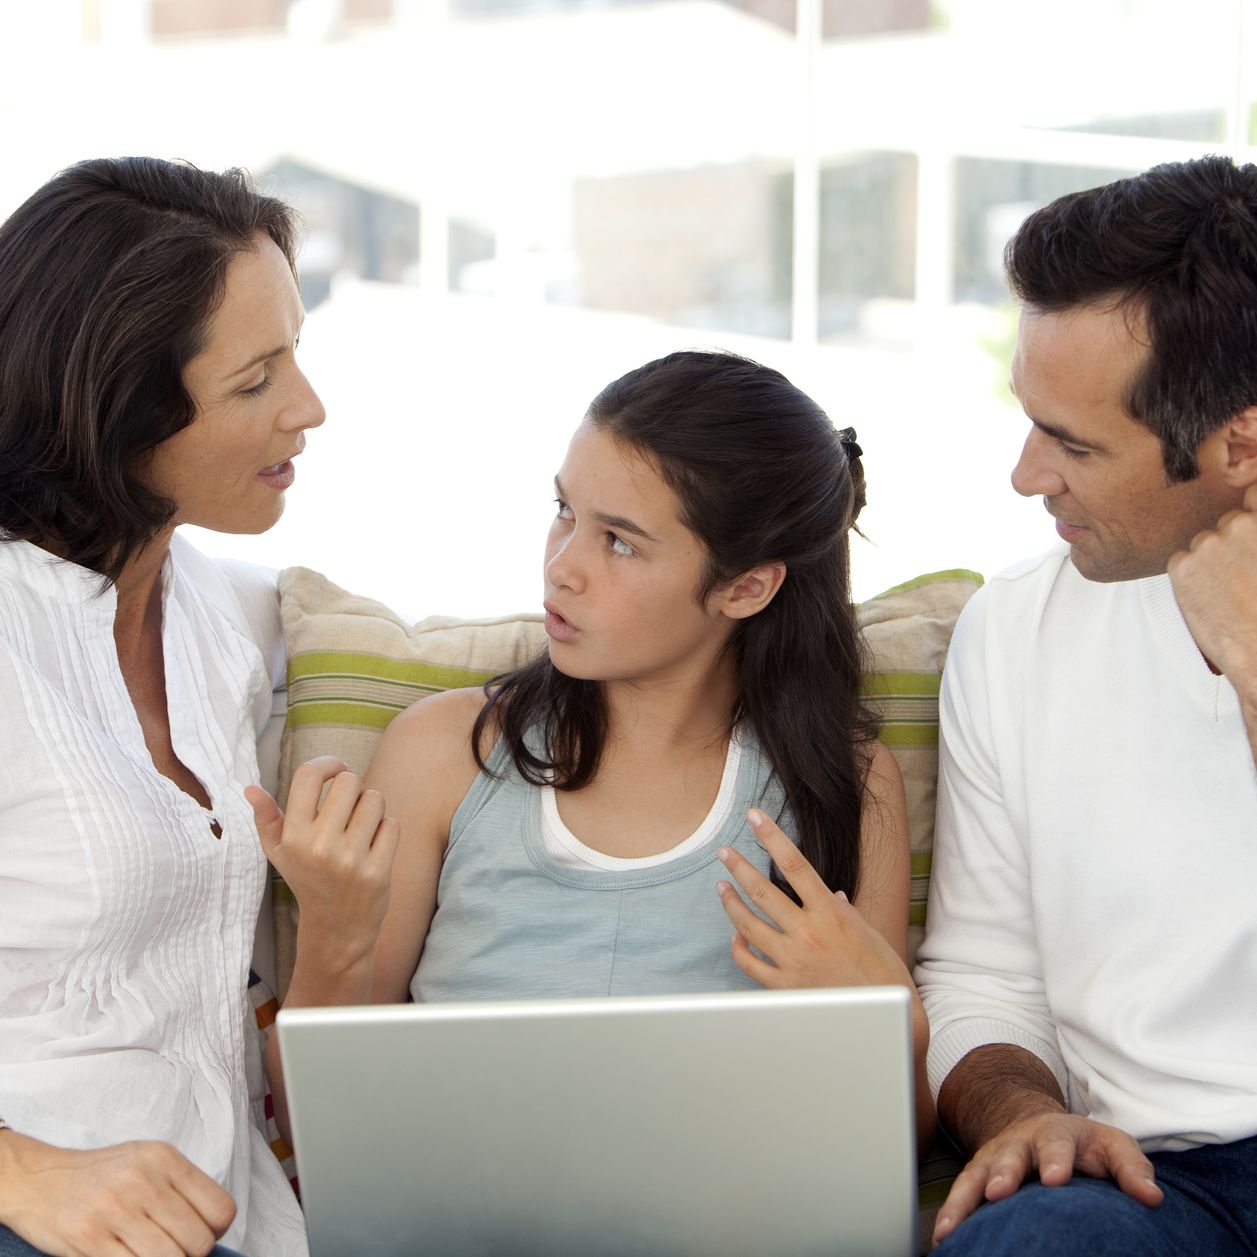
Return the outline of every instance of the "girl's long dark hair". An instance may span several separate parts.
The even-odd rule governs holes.
[[[649,363],[609,384],[590,405],[587,420],[651,458],[680,502],[682,521],[705,545],[708,557],[698,599],[762,563],[783,562],[788,574],[774,598],[761,612],[738,622],[729,644],[735,660],[739,694],[730,722],[749,725],[783,788],[799,847],[830,888],[854,896],[860,878],[859,839],[869,743],[877,727],[859,699],[862,653],[849,593],[849,531],[864,502],[864,480],[857,447],[844,441],[820,407],[776,371],[732,354],[683,351]],[[482,769],[481,738],[490,720],[498,722],[519,774],[532,783],[575,791],[595,778],[608,731],[603,685],[561,674],[546,655],[486,685],[489,700],[477,719],[472,744]],[[526,743],[526,733],[541,730],[538,750]]]

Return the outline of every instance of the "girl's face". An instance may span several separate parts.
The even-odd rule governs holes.
[[[548,535],[544,569],[546,624],[551,661],[566,675],[589,680],[684,680],[701,678],[713,667],[736,622],[723,613],[720,591],[714,591],[701,605],[695,598],[707,555],[704,545],[681,521],[678,499],[646,456],[586,420],[577,429],[556,479],[557,512]]]

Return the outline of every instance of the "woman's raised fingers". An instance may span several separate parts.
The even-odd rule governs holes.
[[[325,785],[340,774],[348,771],[344,762],[332,756],[323,756],[301,763],[294,772],[287,800],[287,815],[291,820],[307,824],[313,821],[319,810],[320,799]]]

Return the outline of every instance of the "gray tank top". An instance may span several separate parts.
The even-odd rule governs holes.
[[[438,887],[438,904],[410,990],[416,1002],[682,993],[746,989],[758,986],[738,969],[730,953],[732,929],[715,889],[718,880],[732,880],[715,852],[727,843],[767,874],[770,858],[756,841],[744,817],[750,805],[761,807],[793,837],[793,821],[784,811],[784,796],[754,738],[745,731],[732,808],[706,844],[675,860],[641,870],[609,871],[566,868],[546,853],[542,833],[541,790],[521,779],[501,739],[455,813]],[[643,806],[649,806],[649,788],[643,788]]]

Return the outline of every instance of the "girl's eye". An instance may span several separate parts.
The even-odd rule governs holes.
[[[1081,450],[1068,445],[1058,439],[1056,442],[1059,448],[1068,459],[1080,460],[1088,457],[1089,451]]]
[[[246,389],[241,390],[242,394],[247,397],[256,397],[262,395],[271,387],[272,383],[270,376],[265,376],[259,384]]]
[[[609,541],[609,545],[612,552],[618,555],[630,557],[636,554],[630,545],[616,534],[609,531],[606,535]]]
[[[556,512],[556,516],[561,519],[570,519],[572,516],[571,507],[563,500],[555,498]]]

